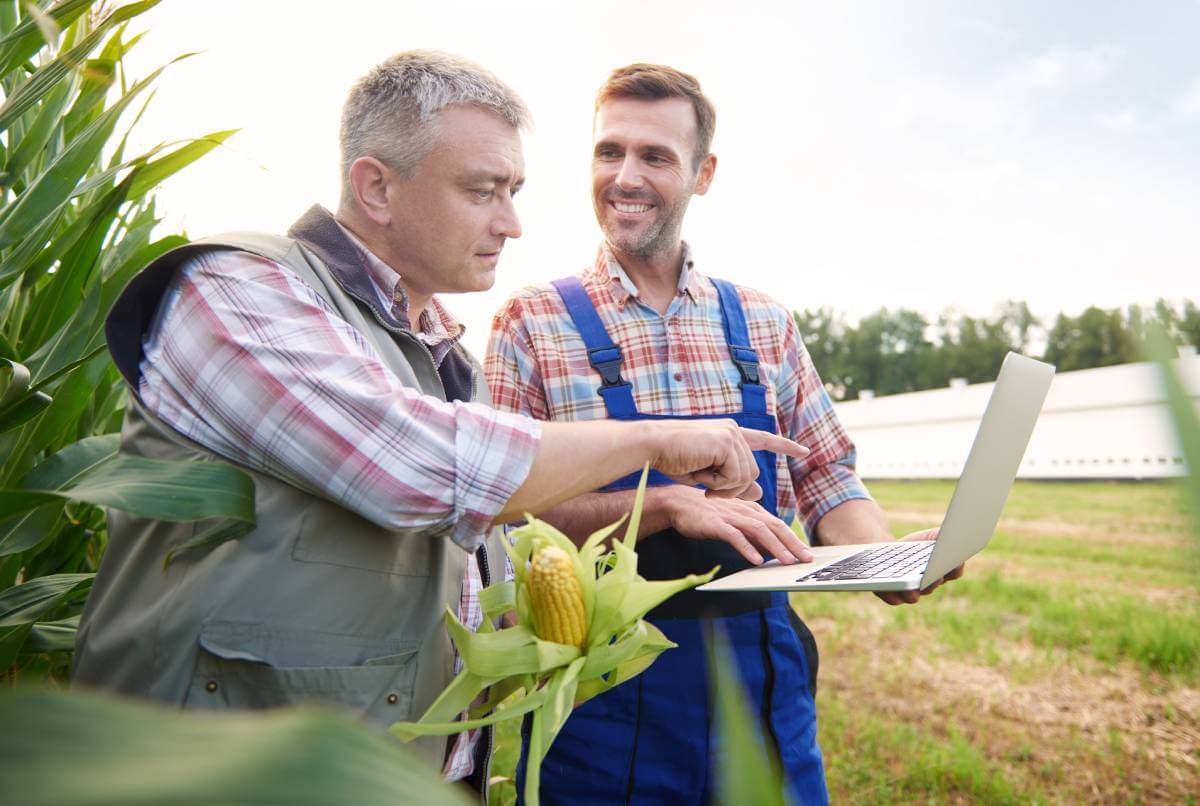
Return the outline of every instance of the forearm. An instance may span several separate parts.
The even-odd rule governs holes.
[[[875,501],[868,499],[852,499],[839,504],[824,515],[816,524],[816,545],[839,545],[891,541],[893,537],[885,514]]]
[[[493,521],[497,524],[519,519],[527,513],[538,514],[585,493],[589,493],[622,476],[639,469],[661,453],[657,432],[641,423],[628,423],[606,420],[583,423],[543,423],[541,440],[529,474]],[[619,504],[598,504],[593,514],[579,513],[568,518],[580,520],[575,529],[585,528],[587,522],[598,522],[605,512],[614,510]]]
[[[626,490],[606,493],[594,492],[585,494],[544,510],[538,517],[559,529],[576,543],[580,545],[594,532],[617,521],[632,510],[637,490]],[[670,505],[673,500],[672,486],[663,487],[647,487],[638,532],[638,539],[665,530],[671,525]]]

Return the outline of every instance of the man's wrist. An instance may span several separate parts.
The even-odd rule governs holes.
[[[640,452],[643,458],[643,462],[649,462],[653,468],[664,452],[664,437],[663,430],[654,423],[649,421],[639,421],[627,424],[634,430],[635,437],[632,443],[640,447]]]
[[[677,528],[677,519],[687,505],[687,492],[693,489],[683,485],[674,484],[665,486],[648,489],[647,505],[658,517],[661,521],[663,528]],[[649,497],[652,492],[653,500]]]

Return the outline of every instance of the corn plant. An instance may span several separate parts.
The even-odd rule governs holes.
[[[715,572],[672,580],[648,581],[637,574],[636,540],[645,488],[645,472],[623,539],[606,544],[622,521],[595,532],[579,548],[552,526],[529,516],[526,525],[512,532],[509,553],[516,579],[487,586],[479,598],[486,617],[479,631],[472,634],[448,608],[445,619],[465,667],[417,722],[396,723],[390,731],[405,740],[428,735],[447,735],[532,714],[524,799],[531,806],[538,804],[540,763],[574,707],[643,672],[663,650],[676,646],[642,616],[675,593],[710,580]],[[495,629],[492,621],[515,609],[519,623],[504,629]],[[483,705],[471,706],[485,689],[489,694]],[[455,722],[457,716],[468,709],[470,718]]]
[[[140,117],[165,66],[138,80],[127,76],[123,59],[141,37],[127,32],[129,22],[158,3],[150,0],[115,7],[92,0],[0,1],[0,282],[0,596],[0,668],[11,680],[63,677],[80,611],[107,539],[103,506],[166,520],[217,518],[223,535],[243,533],[253,525],[253,483],[229,465],[157,462],[118,454],[118,436],[125,400],[124,386],[104,347],[103,320],[119,291],[140,267],[186,239],[176,235],[157,237],[153,188],[230,137],[230,130],[159,146],[133,156],[126,154],[129,131]]]
[[[466,789],[445,784],[437,772],[369,726],[315,707],[288,708],[267,713],[193,712],[79,692],[59,692],[31,687],[0,697],[0,774],[5,802],[25,806],[159,806],[163,804],[221,804],[311,806],[340,803],[367,806],[418,803],[428,806],[463,806],[477,801],[466,796]]]

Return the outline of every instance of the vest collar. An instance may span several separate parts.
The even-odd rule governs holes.
[[[384,307],[372,280],[370,270],[361,251],[353,244],[331,213],[319,205],[314,205],[297,220],[288,231],[288,236],[301,243],[324,263],[340,287],[348,294],[370,309],[379,321],[392,329],[411,331],[409,323],[398,320],[389,308]]]

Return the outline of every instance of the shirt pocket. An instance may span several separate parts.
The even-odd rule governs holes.
[[[318,702],[340,708],[383,726],[412,718],[418,645],[414,642],[389,641],[297,631],[277,631],[263,625],[216,622],[202,626],[196,663],[184,706],[202,709],[260,709]]]

